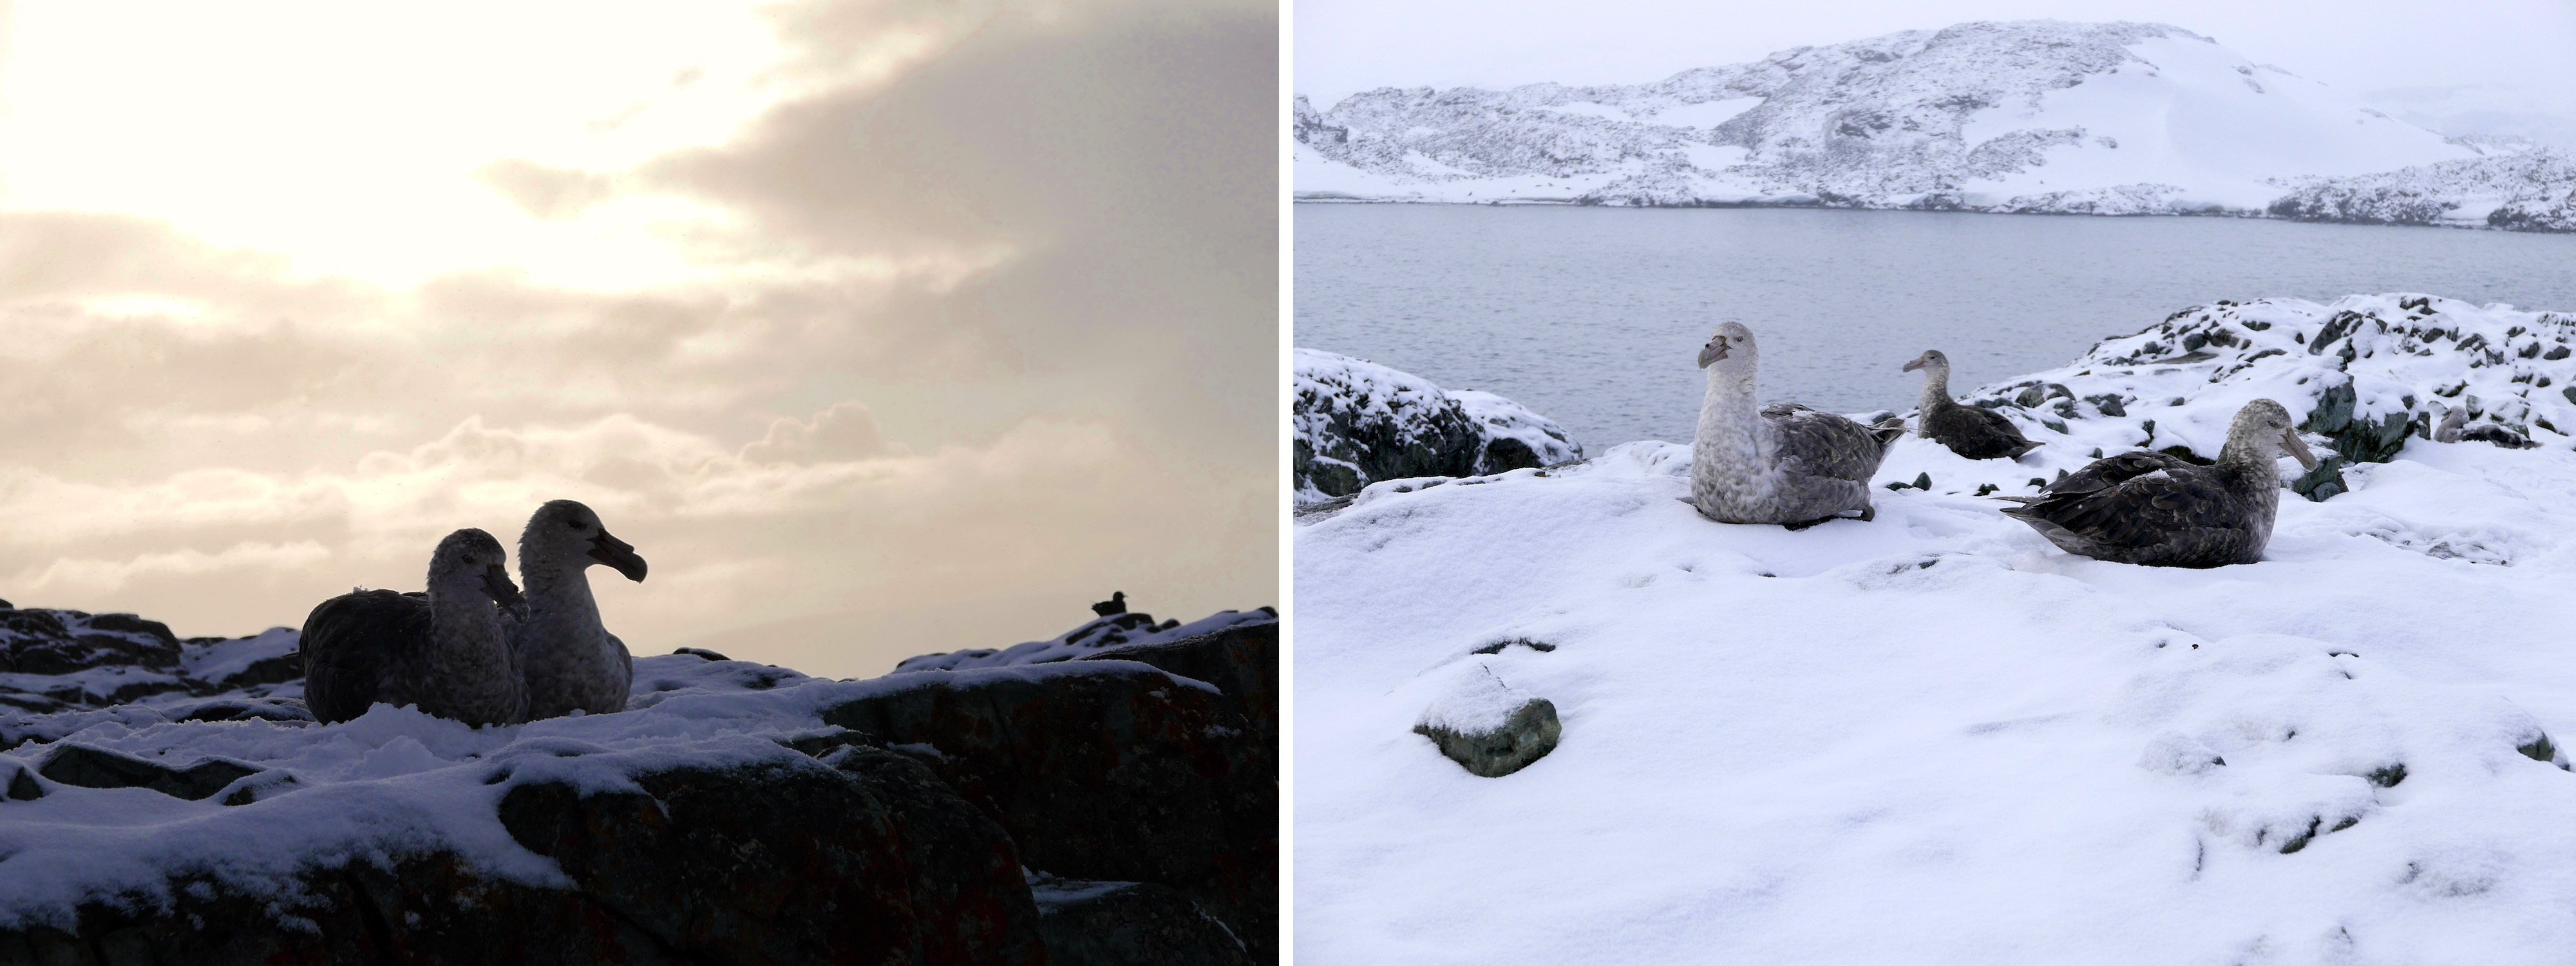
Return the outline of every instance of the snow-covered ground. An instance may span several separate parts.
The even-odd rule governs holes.
[[[1110,645],[1160,642],[1277,619],[1267,608],[1157,625],[1146,614],[1122,615],[1155,630],[1121,626],[1117,618],[1095,619],[1056,639],[946,662],[960,670],[835,682],[768,665],[682,654],[637,657],[628,711],[481,728],[381,704],[350,722],[316,725],[297,700],[301,682],[271,683],[213,693],[167,690],[130,703],[49,710],[0,709],[0,855],[0,931],[44,923],[72,931],[77,906],[102,899],[166,907],[173,883],[199,879],[296,905],[300,874],[367,857],[449,851],[483,875],[541,886],[570,887],[555,862],[514,842],[495,809],[512,787],[562,780],[589,792],[636,789],[632,775],[682,766],[710,768],[765,764],[823,768],[787,742],[821,740],[839,730],[822,724],[822,710],[844,702],[911,689],[1095,673],[1123,661],[1067,662]],[[147,787],[99,788],[35,777],[71,746],[124,755],[185,773],[209,761],[219,776],[184,796]],[[295,632],[281,628],[255,637],[187,645],[180,659],[201,683],[217,685],[260,660],[293,652]],[[59,693],[68,681],[126,669],[106,664],[38,682]],[[1174,676],[1175,685],[1215,691],[1208,683]],[[942,662],[928,655],[911,672]]]
[[[1977,22],[1778,52],[1759,62],[1693,69],[1649,84],[1576,87],[1543,82],[1505,90],[1382,88],[1318,109],[1300,97],[1294,110],[1295,192],[1302,199],[1630,205],[1814,205],[2033,213],[2261,215],[2297,181],[2391,172],[2510,153],[2476,138],[2448,138],[2369,107],[2351,95],[2248,58],[2206,37],[2160,23]],[[2497,206],[2493,184],[2465,184],[2455,206]],[[2501,227],[2564,231],[2542,221]]]
[[[1802,530],[1709,523],[1686,505],[1687,444],[1629,442],[1577,466],[1424,484],[1390,480],[1297,532],[1297,952],[1313,963],[2558,963],[2576,939],[2576,781],[2559,746],[2576,729],[2576,450],[2539,421],[2565,422],[2569,317],[2390,295],[2196,308],[2063,369],[1963,392],[1966,399],[2033,396],[2034,407],[2001,404],[2047,445],[2021,461],[1966,461],[1918,437],[1898,441],[1876,482],[1934,484],[1878,490],[1877,519]],[[2388,461],[2343,469],[2347,491],[2317,503],[2286,495],[2264,562],[2210,570],[2143,568],[2066,555],[1974,491],[2031,492],[2027,481],[2145,440],[2211,452],[2227,415],[2253,395],[2271,395],[2314,426],[2386,419],[2456,405],[2525,422],[2541,449],[2403,438]],[[1554,703],[1563,733],[1553,753],[1503,778],[1472,777],[1411,728],[1487,680]]]

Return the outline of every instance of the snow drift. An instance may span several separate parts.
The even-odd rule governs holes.
[[[2576,453],[2568,441],[2571,316],[2394,294],[2195,307],[2057,369],[1972,390],[2049,444],[2021,460],[1966,461],[1919,437],[1898,440],[1878,478],[1877,519],[1803,530],[1709,523],[1687,506],[1687,445],[1624,443],[1580,464],[1419,484],[1386,480],[1295,531],[1299,607],[1298,951],[1314,961],[1678,963],[1708,958],[1774,963],[1932,962],[2555,963],[2575,938],[2576,786],[2561,739],[2576,732],[2576,599]],[[2197,572],[2112,564],[2064,554],[1977,492],[2018,493],[2103,451],[2144,444],[2213,454],[2236,407],[2260,395],[2308,419],[2310,441],[2343,455],[2342,491],[2284,503],[2264,562]],[[1552,701],[1563,729],[1553,752],[1500,779],[1472,776],[1411,729],[1474,685]],[[2439,405],[2530,432],[2540,449],[2434,443],[2415,432]]]

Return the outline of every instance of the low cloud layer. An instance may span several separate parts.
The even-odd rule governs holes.
[[[794,4],[772,10],[782,44],[759,78],[775,96],[728,137],[607,168],[501,153],[460,172],[538,223],[611,231],[629,224],[679,253],[686,269],[640,285],[590,288],[504,262],[458,266],[403,288],[302,270],[297,254],[214,243],[149,210],[0,210],[0,433],[15,443],[0,461],[0,594],[22,605],[136,611],[192,634],[237,634],[300,621],[312,604],[355,585],[417,588],[429,549],[449,529],[480,526],[510,542],[538,502],[564,496],[588,502],[654,565],[645,585],[593,572],[610,626],[641,653],[692,643],[829,675],[871,674],[912,653],[1048,637],[1114,588],[1171,617],[1275,602],[1275,20],[1268,6],[1108,1],[1025,5]]]

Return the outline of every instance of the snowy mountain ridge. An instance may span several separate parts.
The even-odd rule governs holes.
[[[2523,146],[2443,137],[2271,65],[2251,62],[2206,37],[2161,23],[1976,22],[1780,52],[1756,62],[1687,70],[1651,84],[1577,87],[1544,82],[1505,90],[1383,88],[1354,95],[1320,111],[1300,96],[1295,107],[1296,191],[1300,199],[1682,206],[1826,206],[2045,213],[2262,215],[2297,179],[2341,178],[2521,154]],[[2505,226],[2551,230],[2545,220]]]

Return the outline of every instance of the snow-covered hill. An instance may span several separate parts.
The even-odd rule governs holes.
[[[1666,963],[1707,959],[1772,963],[2556,963],[2576,940],[2576,783],[2561,746],[2576,735],[2576,600],[2576,452],[2570,446],[2576,317],[2394,294],[2196,306],[2056,369],[1968,391],[2049,444],[2021,460],[1968,461],[1918,437],[1898,440],[1878,478],[1877,519],[1797,531],[1706,522],[1683,503],[1691,454],[1685,443],[1626,442],[1578,465],[1422,484],[1388,480],[1298,531],[1298,951],[1319,961]],[[2105,563],[2062,553],[1978,491],[2016,494],[2103,451],[2146,445],[2212,453],[2229,414],[2254,395],[2286,403],[2316,445],[2358,460],[2321,502],[2286,498],[2263,562],[2196,572]],[[1554,751],[1501,779],[1472,776],[1412,729],[1462,688],[1496,685],[1552,703],[1562,725]],[[2542,442],[2532,449],[2431,441],[2415,433],[2452,406]]]
[[[2276,217],[2337,222],[2466,226],[2531,231],[2576,232],[2576,156],[2562,149],[2540,148],[2408,168],[2381,174],[2311,180],[2269,205],[2268,212]]]
[[[1689,70],[1649,85],[1588,87],[1536,84],[1506,90],[1389,88],[1357,94],[1320,112],[1300,98],[1295,111],[1296,193],[1308,199],[1587,203],[1617,205],[1829,205],[2061,213],[2262,213],[2290,178],[2350,176],[2480,157],[2484,150],[2388,117],[2335,90],[2241,56],[2207,38],[2160,23],[1976,22],[1780,52],[1758,62]]]

